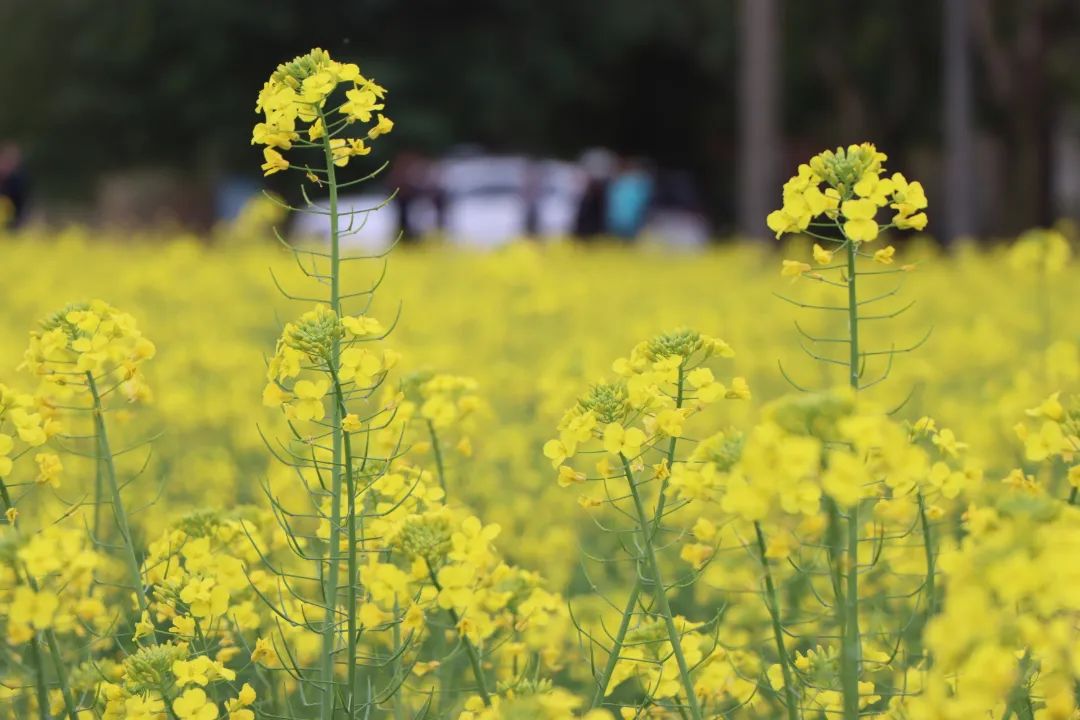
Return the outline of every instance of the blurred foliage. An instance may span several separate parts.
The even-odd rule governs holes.
[[[738,2],[707,0],[655,3],[648,0],[536,3],[525,0],[409,0],[326,1],[317,5],[284,0],[191,0],[181,3],[115,0],[106,7],[86,0],[40,0],[0,4],[0,94],[9,99],[0,115],[0,138],[15,137],[27,147],[39,190],[51,196],[87,197],[98,174],[124,168],[165,164],[182,168],[191,180],[208,181],[239,168],[249,169],[258,152],[248,145],[255,95],[268,66],[319,44],[341,59],[355,61],[393,90],[398,127],[390,141],[393,146],[438,152],[458,143],[479,142],[492,149],[572,156],[591,145],[603,145],[692,171],[705,182],[708,208],[719,217],[729,217],[734,189],[736,74],[739,47]],[[791,152],[872,136],[901,156],[939,145],[942,37],[940,3],[781,2],[783,127]],[[978,125],[1014,150],[1026,148],[1053,116],[1080,101],[1080,7],[1069,0],[972,0]]]

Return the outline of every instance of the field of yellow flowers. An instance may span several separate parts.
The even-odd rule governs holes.
[[[76,228],[1,236],[4,272],[0,355],[0,718],[277,718],[719,718],[1076,719],[1080,668],[1080,509],[1073,507],[1080,481],[1080,325],[1072,226],[1032,231],[1000,245],[942,250],[916,233],[926,224],[921,186],[884,170],[885,157],[868,145],[823,154],[798,170],[768,222],[783,244],[727,244],[691,255],[656,248],[523,242],[480,255],[434,244],[359,259],[330,244],[276,242],[286,211],[268,198],[205,238],[164,231],[133,237]],[[254,141],[265,146],[265,173],[299,169],[340,233],[351,220],[336,213],[336,189],[393,123],[383,116],[385,89],[315,50],[278,69],[262,91]]]

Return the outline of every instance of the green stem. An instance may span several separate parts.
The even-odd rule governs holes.
[[[359,577],[357,561],[356,502],[355,479],[352,468],[351,438],[348,433],[342,432],[344,451],[345,482],[347,497],[347,562],[349,577],[347,589],[347,609],[348,655],[346,659],[348,673],[347,710],[351,718],[354,707],[357,677],[356,662],[358,640],[358,633],[356,625]],[[343,392],[335,368],[331,365],[330,372],[334,383],[335,401],[339,416],[345,415],[346,411]]]
[[[38,709],[40,720],[50,720],[49,705],[46,679],[37,637],[36,635],[29,643],[29,649],[35,672],[35,685]]]
[[[66,671],[59,650],[59,644],[53,629],[49,628],[42,632],[52,660],[69,720],[78,720],[78,710],[68,682]],[[37,690],[41,711],[47,718],[48,704],[44,672],[38,645],[38,637],[35,635],[30,644],[37,675]],[[27,585],[35,594],[40,590],[39,586],[28,568],[24,568]],[[13,568],[17,578],[19,574],[17,566]],[[40,705],[43,697],[44,704]]]
[[[795,690],[793,674],[790,665],[790,659],[786,650],[785,645],[781,620],[779,601],[766,552],[766,545],[763,533],[759,522],[755,521],[754,524],[760,561],[763,569],[767,598],[767,608],[770,615],[775,642],[781,666],[784,683],[785,703],[789,720],[799,720],[798,705],[798,698]]]
[[[341,426],[341,408],[335,401],[332,416],[331,501],[329,546],[324,584],[325,615],[322,630],[322,658],[321,679],[323,688],[320,705],[320,720],[332,720],[335,707],[334,678],[334,659],[337,647],[336,629],[338,584],[341,558],[340,551],[342,475],[343,433]],[[328,206],[330,225],[330,307],[340,317],[340,253],[338,193],[332,150],[327,136],[322,139],[327,172]],[[340,359],[340,339],[335,336],[327,366],[336,374]],[[354,659],[349,661],[351,683],[352,667]],[[325,118],[320,110],[320,117],[325,127]]]
[[[846,587],[843,600],[843,616],[841,659],[844,716],[845,720],[855,720],[859,714],[859,701],[858,682],[861,666],[861,644],[859,624],[858,571],[859,507],[857,500],[847,517],[847,562]],[[854,391],[859,391],[860,375],[859,367],[860,359],[858,316],[856,245],[847,238],[847,269],[849,340],[849,382]]]
[[[620,455],[626,477],[634,503],[645,553],[646,565],[651,578],[655,599],[662,615],[679,671],[681,680],[693,720],[701,720],[702,716],[688,665],[681,647],[681,637],[675,624],[652,540],[651,522],[646,516],[640,494],[627,458]]]
[[[919,491],[917,498],[925,552],[927,572],[925,584],[925,589],[927,596],[927,617],[931,616],[935,613],[936,605],[936,587],[935,583],[936,567],[936,559],[931,530],[928,520],[924,497]]]
[[[853,243],[849,241],[847,245],[847,264],[848,276],[847,280],[848,294],[849,344],[849,384],[855,390],[859,390],[859,366],[860,356],[858,326],[858,311],[856,283],[857,274],[856,259],[856,250]]]
[[[54,665],[69,720],[78,720],[78,713],[75,701],[69,685],[65,668],[59,650],[58,642],[54,631],[50,628],[44,632],[51,659]]]
[[[148,605],[144,590],[140,568],[127,516],[122,500],[113,456],[110,448],[102,401],[93,375],[89,370],[86,374],[88,388],[91,393],[93,404],[92,412],[98,448],[98,462],[103,464],[105,476],[111,496],[114,519],[126,549],[126,560],[131,581],[141,612],[148,612]]]
[[[465,646],[482,701],[487,707],[492,704],[478,651],[468,637],[461,633],[459,628],[460,618],[454,609],[449,607],[447,611],[454,625],[459,637]],[[437,592],[441,592],[442,588],[430,563],[425,560],[431,582]]]
[[[1025,720],[1020,713],[1024,707],[1030,708],[1031,703],[1029,691],[1027,687],[1027,677],[1031,655],[1029,649],[1021,659],[1019,663],[1020,672],[1018,681],[1011,690],[1008,697],[1005,711],[1002,720],[1009,720],[1015,715],[1021,720]],[[1033,711],[1029,711],[1027,720],[1033,720]]]
[[[404,687],[404,680],[406,672],[404,665],[404,649],[402,643],[400,623],[395,621],[392,629],[395,659],[394,664],[394,681],[398,686],[398,690],[393,699],[393,712],[395,720],[405,720]],[[393,610],[395,618],[399,617],[400,609],[396,596]]]
[[[842,628],[842,600],[843,596],[842,575],[840,565],[843,552],[843,539],[841,535],[841,520],[839,511],[834,500],[826,495],[823,500],[828,518],[825,537],[825,542],[828,554],[830,579],[837,602],[838,616],[838,626]]]
[[[444,463],[440,445],[436,430],[431,420],[426,421],[431,440],[433,453],[436,466],[438,481],[445,496],[447,492]]]
[[[603,702],[610,679],[618,662],[625,639],[640,593],[641,587],[640,580],[636,579],[632,588],[610,651],[602,674],[597,681],[597,688],[590,705],[590,709],[595,709]]]
[[[859,715],[859,694],[858,683],[861,667],[861,644],[859,624],[858,578],[859,509],[857,501],[850,509],[847,521],[847,559],[846,587],[843,604],[845,620],[842,641],[842,680],[844,715],[845,720],[856,720]]]
[[[104,501],[104,485],[100,462],[96,462],[95,467],[94,500],[93,523],[93,533],[95,538],[103,539],[101,518],[102,508]]]
[[[652,536],[655,537],[662,519],[666,501],[666,491],[672,467],[675,460],[676,449],[679,438],[673,435],[670,439],[667,454],[667,464],[669,475],[662,480],[656,507],[652,523]],[[675,409],[681,409],[684,403],[685,385],[685,379],[684,366],[680,365],[678,369]]]
[[[630,593],[603,672],[597,682],[597,690],[590,705],[590,709],[598,707],[602,702],[622,649],[632,616],[641,591],[641,578],[637,576]],[[666,490],[670,475],[662,480],[656,507],[651,524],[650,536],[654,537],[659,528],[666,502]],[[680,365],[678,372],[675,406],[677,410],[683,406],[685,391],[685,377],[684,368]],[[667,465],[670,472],[675,459],[678,437],[674,436],[670,438],[667,454]]]

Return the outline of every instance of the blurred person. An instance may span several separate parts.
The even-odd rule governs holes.
[[[607,187],[606,218],[606,230],[611,235],[629,240],[637,237],[644,223],[651,204],[654,190],[654,181],[652,175],[641,160],[627,159],[622,162],[618,171]]]
[[[608,188],[611,181],[616,162],[614,154],[604,148],[593,148],[582,154],[579,163],[586,176],[585,188],[580,197],[574,224],[574,235],[580,239],[589,240],[604,234],[607,229],[607,216]]]
[[[422,154],[412,151],[404,151],[391,164],[389,178],[390,187],[396,188],[394,199],[402,241],[407,243],[419,240],[423,233],[423,228],[417,225],[415,208],[425,200],[429,201],[435,209],[436,229],[440,230],[444,228],[445,196],[436,179],[436,164]]]
[[[13,142],[5,142],[0,147],[0,226],[13,227],[19,226],[24,218],[27,195],[27,183],[26,172],[19,146]]]
[[[660,169],[655,175],[655,192],[649,208],[647,223],[643,229],[642,234],[656,239],[671,247],[696,248],[707,244],[710,232],[709,224],[697,185],[691,173],[677,169]]]
[[[538,163],[531,160],[526,165],[522,188],[522,197],[524,205],[524,215],[523,224],[526,237],[536,240],[540,231],[540,203],[543,193],[543,175]]]

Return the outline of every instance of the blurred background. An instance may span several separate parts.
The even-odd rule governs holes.
[[[390,91],[388,109],[397,126],[368,161],[392,165],[350,203],[369,206],[397,188],[391,207],[373,216],[360,241],[378,244],[402,230],[410,240],[436,231],[462,244],[493,246],[521,236],[657,236],[672,244],[695,245],[733,236],[765,236],[764,216],[779,203],[780,185],[800,163],[825,147],[870,140],[891,156],[890,166],[924,182],[933,213],[929,230],[944,242],[963,236],[997,237],[1080,214],[1080,3],[1076,0],[815,0],[587,0],[325,0],[317,3],[280,0],[109,0],[5,0],[0,6],[0,189],[4,215],[14,224],[81,222],[119,228],[171,224],[199,231],[232,216],[263,186],[294,197],[289,181],[259,177],[260,149],[249,145],[256,93],[276,64],[319,45],[341,61],[353,61]]]

